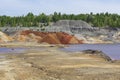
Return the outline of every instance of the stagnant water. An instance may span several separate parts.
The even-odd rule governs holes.
[[[109,56],[110,57],[112,58],[110,59],[116,60],[120,60],[120,44],[80,44],[78,45],[70,45],[67,47],[61,49],[61,50],[73,52],[78,52],[79,51],[91,49],[92,50],[99,50],[103,52]],[[36,47],[32,48],[9,48],[3,47],[1,48],[0,49],[0,54],[4,53],[2,54],[9,53],[24,53],[29,50],[31,50],[31,49],[39,51],[40,49],[40,51],[46,49],[41,47],[38,47],[34,48]]]
[[[11,53],[15,54],[22,53],[26,53],[28,51],[41,51],[47,49],[43,47],[28,47],[18,48],[20,47],[13,48],[1,47],[0,48],[0,54],[4,54]]]
[[[120,60],[120,44],[80,44],[78,45],[69,45],[69,47],[64,48],[61,50],[70,51],[77,51],[78,52],[79,51],[91,49],[92,50],[99,50],[106,54],[110,57],[112,58],[110,59],[116,60]]]
[[[24,53],[27,48],[11,48],[1,47],[0,50],[0,54],[5,53],[3,54],[8,53]]]

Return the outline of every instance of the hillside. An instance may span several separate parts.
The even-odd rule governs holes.
[[[13,40],[11,37],[2,32],[0,32],[0,42],[9,42]]]
[[[79,44],[83,43],[83,42],[79,40],[75,37],[66,33],[62,32],[43,32],[33,31],[27,30],[25,31],[21,31],[15,34],[13,38],[15,39],[13,40],[21,41],[25,42],[30,41],[41,43],[45,42],[51,44]]]

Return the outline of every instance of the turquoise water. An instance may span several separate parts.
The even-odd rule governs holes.
[[[64,48],[61,50],[69,51],[73,51],[71,52],[76,51],[78,52],[79,51],[91,49],[94,50],[99,50],[106,54],[110,57],[112,58],[110,59],[116,60],[120,60],[120,44],[81,44],[77,45],[69,45],[69,47]]]

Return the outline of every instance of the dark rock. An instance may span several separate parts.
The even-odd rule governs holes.
[[[10,49],[13,50],[14,50],[14,48]]]
[[[112,59],[101,51],[97,50],[93,50],[90,49],[82,51],[86,54],[89,54],[99,56],[103,58],[107,61],[112,61]]]

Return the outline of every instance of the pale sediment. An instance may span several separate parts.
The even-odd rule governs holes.
[[[101,57],[102,52],[89,50],[81,52],[68,52],[70,53],[59,50],[59,48],[54,46],[54,47],[47,46],[42,50],[37,50],[34,48],[32,48],[22,54],[1,54],[1,56],[5,56],[5,57],[0,59],[0,79],[3,80],[95,80],[93,79],[102,80],[119,80],[120,78],[120,64],[116,63],[111,63],[107,57],[107,61],[103,56]]]

